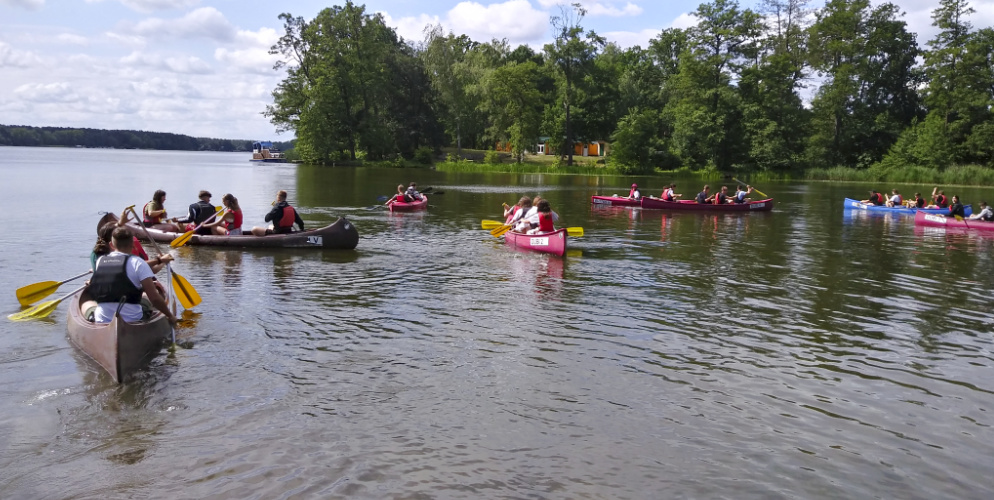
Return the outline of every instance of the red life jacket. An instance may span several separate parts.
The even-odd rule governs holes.
[[[947,198],[943,195],[939,194],[936,198],[936,205],[937,205],[942,208],[947,208],[948,206],[948,202]]]
[[[292,206],[288,204],[283,208],[283,214],[277,225],[279,227],[286,228],[290,228],[294,225],[295,221],[295,217],[296,213]]]
[[[630,192],[628,196],[629,198],[633,197],[635,192],[637,189],[638,188],[633,188],[629,190],[631,191]]]
[[[511,223],[518,212],[521,208],[520,206],[516,205],[512,208],[511,213],[507,216],[505,220],[505,224],[507,224]]]
[[[672,195],[672,189],[668,188],[663,191],[662,196],[661,196],[664,201],[670,201],[670,202],[674,201],[674,199]]]
[[[146,203],[142,210],[143,216],[143,221],[145,225],[152,225],[161,223],[161,216],[154,217],[150,217],[147,212],[148,206],[153,201],[149,201],[151,202]]]
[[[225,228],[230,231],[234,229],[238,229],[242,227],[243,217],[241,210],[237,210],[229,213],[234,216],[234,220],[230,222],[225,221]],[[285,210],[284,213],[285,216]]]
[[[539,212],[539,223],[538,228],[540,232],[551,232],[555,231],[554,227],[553,218],[551,213],[543,213]]]
[[[148,259],[147,254],[140,243],[137,237],[133,237],[133,244],[132,255],[138,256],[143,260],[147,261]]]

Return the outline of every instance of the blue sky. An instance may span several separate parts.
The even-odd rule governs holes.
[[[273,126],[261,115],[282,75],[271,69],[274,61],[267,51],[280,35],[279,13],[286,12],[309,19],[322,9],[335,3],[310,1],[270,2],[251,0],[0,0],[0,123],[21,125],[134,129],[223,138],[285,140],[287,135],[277,136]],[[537,48],[550,39],[549,17],[558,13],[560,3],[552,0],[464,1],[411,1],[385,0],[365,2],[368,12],[380,12],[405,39],[421,40],[425,24],[441,23],[447,30],[466,34],[479,41],[505,37],[514,45],[524,43]],[[603,0],[583,3],[588,12],[584,26],[623,46],[643,45],[664,28],[691,26],[698,1]],[[929,15],[938,0],[906,0],[897,2],[907,14],[905,18],[923,46],[934,33]],[[994,0],[974,0],[973,5],[977,12],[971,19],[976,27],[994,26]],[[742,7],[756,7],[756,0],[740,0]],[[821,7],[824,2],[813,0],[811,7]]]

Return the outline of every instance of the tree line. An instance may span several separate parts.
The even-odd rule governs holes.
[[[821,8],[812,8],[807,0],[763,0],[758,10],[742,9],[735,0],[714,0],[696,8],[696,26],[665,29],[644,47],[621,48],[582,26],[586,12],[580,3],[564,7],[549,20],[555,39],[538,52],[525,45],[511,47],[505,39],[480,42],[429,25],[422,40],[408,43],[385,24],[383,17],[351,2],[323,10],[311,21],[281,13],[285,33],[270,52],[283,56],[276,68],[286,68],[287,76],[273,91],[274,103],[264,113],[279,130],[296,132],[298,153],[304,161],[320,163],[361,158],[411,157],[417,149],[448,146],[484,149],[507,143],[518,160],[543,136],[552,137],[550,147],[571,165],[574,142],[609,141],[608,164],[627,174],[669,169],[794,173],[815,168],[893,169],[914,166],[935,169],[972,164],[994,169],[994,28],[975,29],[968,20],[973,11],[966,0],[940,0],[931,15],[938,34],[921,47],[896,3],[871,4],[869,0],[830,0]]]
[[[81,146],[91,148],[142,149],[203,151],[225,151],[229,152],[252,151],[253,141],[210,138],[197,138],[180,134],[127,130],[106,130],[82,128],[41,127],[0,125],[0,145],[12,146],[71,147]],[[289,142],[273,142],[274,146],[282,150],[291,149],[294,143]]]

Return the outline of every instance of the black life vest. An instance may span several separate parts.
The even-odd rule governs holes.
[[[706,203],[708,201],[706,201],[708,197],[706,193],[703,191],[699,193],[698,194],[696,198],[697,203],[702,204]]]
[[[142,296],[142,289],[135,286],[128,277],[126,270],[129,260],[133,256],[118,253],[109,254],[99,258],[88,288],[90,295],[99,303],[117,303],[123,298],[126,303],[133,304],[140,303]]]

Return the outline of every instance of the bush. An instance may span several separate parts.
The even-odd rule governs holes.
[[[494,150],[487,150],[484,156],[484,164],[497,165],[501,163],[500,154]]]
[[[423,165],[431,165],[434,151],[429,147],[423,146],[416,149],[413,156],[414,161]]]

